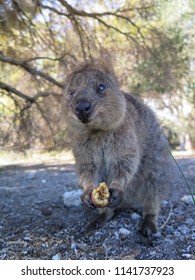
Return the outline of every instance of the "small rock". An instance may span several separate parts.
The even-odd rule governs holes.
[[[77,256],[77,252],[78,253],[76,244],[73,242],[71,244],[71,248],[74,252]]]
[[[25,242],[26,241],[32,241],[32,238],[28,236],[27,236],[23,238]]]
[[[58,253],[52,257],[52,260],[61,260],[62,258],[61,254],[59,253]]]
[[[152,255],[156,255],[156,251],[150,251],[149,254]]]
[[[28,251],[24,250],[20,252],[22,253],[20,254],[27,255],[28,253]]]
[[[154,233],[153,232],[153,237],[159,238],[160,236],[161,238],[161,233],[162,232],[158,231]]]
[[[114,259],[128,260],[135,260],[135,255],[133,254],[131,255],[127,255],[123,257],[120,256]]]
[[[185,254],[187,253],[183,254],[182,253],[182,257],[189,259],[191,258],[191,254]]]
[[[27,173],[27,178],[28,180],[32,180],[35,179],[36,173],[36,171],[31,171]]]
[[[167,226],[166,230],[165,228],[165,233],[168,234],[172,234],[174,230],[173,226]]]
[[[48,248],[49,247],[48,243],[44,243],[40,245],[44,248]]]
[[[80,249],[84,251],[87,251],[87,245],[83,243],[82,243],[75,241],[72,237],[71,245],[71,249],[74,250],[78,247]]]
[[[134,220],[137,220],[141,218],[141,216],[137,213],[135,212],[131,214],[131,218]]]
[[[170,203],[166,200],[162,200],[161,204],[163,205],[161,206],[166,206]]]
[[[131,231],[128,230],[124,228],[120,228],[119,230],[119,234],[123,236],[124,237],[126,237],[131,234]]]
[[[185,195],[180,199],[187,204],[193,204],[194,203],[193,199],[191,195]],[[194,198],[195,198],[195,197],[194,196]]]
[[[64,206],[68,206],[66,207],[73,206],[79,206],[81,204],[81,200],[80,197],[83,192],[83,190],[79,189],[78,190],[68,191],[63,194],[63,198]]]
[[[114,235],[118,241],[119,238],[119,233],[118,232],[114,232]]]
[[[42,183],[46,183],[46,180],[44,179],[41,180]]]

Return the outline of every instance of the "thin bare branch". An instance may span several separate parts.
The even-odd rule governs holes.
[[[0,82],[0,88],[8,92],[9,92],[13,93],[21,98],[26,100],[32,103],[33,101],[34,103],[34,98],[26,95],[24,94],[20,91],[14,88],[13,87],[2,82]]]
[[[141,27],[137,26],[131,19],[130,17],[120,14],[124,11],[126,12],[132,10],[130,9],[119,9],[115,11],[111,12],[110,11],[106,12],[99,13],[95,12],[90,13],[83,11],[85,10],[80,10],[76,9],[67,2],[67,1],[63,0],[59,0],[60,3],[66,8],[69,13],[68,14],[60,11],[58,9],[45,5],[40,4],[42,8],[45,8],[50,10],[58,14],[69,18],[72,22],[76,29],[78,33],[84,55],[85,57],[85,51],[83,45],[83,41],[81,29],[80,30],[79,24],[75,17],[77,16],[81,17],[85,17],[92,18],[98,21],[105,26],[110,29],[112,29],[121,34],[128,37],[134,41],[135,42],[136,41],[134,37],[129,34],[131,33],[127,32],[124,32],[116,27],[105,22],[101,17],[110,16],[112,16],[119,19],[125,20],[125,21],[130,23],[134,28],[136,28],[142,39],[144,39],[144,37],[141,31]]]
[[[54,12],[55,13],[62,16],[68,17],[71,15],[63,12],[62,12],[55,8],[47,5],[41,4],[40,3],[40,7],[46,9],[47,9]]]
[[[3,56],[4,55],[0,54],[0,61],[8,63],[14,65],[22,67],[24,69],[31,74],[37,76],[39,76],[52,83],[57,86],[61,88],[64,88],[64,85],[61,83],[57,81],[46,73],[36,69],[37,68],[33,68],[35,67],[30,66],[28,62],[14,59],[6,56]]]
[[[72,14],[79,16],[86,17],[96,17],[111,16],[115,16],[121,18],[125,18],[118,13],[121,13],[131,11],[139,10],[140,9],[144,10],[145,9],[150,9],[154,6],[147,6],[135,8],[124,8],[118,9],[114,11],[100,12],[102,13],[96,12],[89,13],[84,11],[85,10],[80,10],[76,9],[67,2],[68,1],[63,0],[59,0],[59,1],[67,10],[68,11]],[[68,16],[67,15],[69,14],[62,13],[60,14]],[[127,19],[130,20],[128,17],[124,17]],[[60,13],[58,10],[56,12]],[[48,5],[47,8],[50,8]],[[43,6],[42,4],[41,6]]]
[[[38,98],[43,97],[51,96],[51,95],[56,97],[60,97],[63,95],[58,93],[47,91],[39,92],[34,96],[32,97],[25,94],[11,86],[6,84],[2,82],[0,82],[0,89],[2,89],[8,92],[10,92],[25,100],[31,102],[29,103],[33,103],[36,102]]]

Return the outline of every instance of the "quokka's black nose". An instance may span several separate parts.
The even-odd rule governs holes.
[[[77,117],[83,122],[88,122],[90,113],[91,113],[91,106],[90,102],[84,99],[81,99],[76,105],[75,109],[76,111]]]

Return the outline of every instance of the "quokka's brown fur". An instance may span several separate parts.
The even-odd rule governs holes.
[[[100,216],[91,223],[95,226],[111,218],[116,208],[130,207],[134,209],[139,208],[143,209],[143,214],[142,233],[148,237],[157,230],[157,221],[160,208],[160,202],[163,198],[170,183],[170,162],[167,150],[167,143],[164,137],[158,122],[152,111],[139,100],[130,94],[122,92],[119,87],[118,82],[112,67],[109,62],[92,60],[75,68],[68,77],[66,88],[66,107],[68,128],[73,152],[76,160],[76,165],[80,183],[84,190],[81,200],[87,205],[92,207],[91,198],[92,189],[97,187],[102,182],[106,182],[110,190],[111,195],[108,207],[101,209]]]

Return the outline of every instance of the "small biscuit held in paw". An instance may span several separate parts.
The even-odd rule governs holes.
[[[97,188],[92,191],[91,198],[92,202],[94,205],[95,206],[99,208],[103,208],[107,206],[109,202],[109,199],[110,195],[109,190],[106,184],[106,183],[102,182],[104,183],[100,183],[98,188]]]

